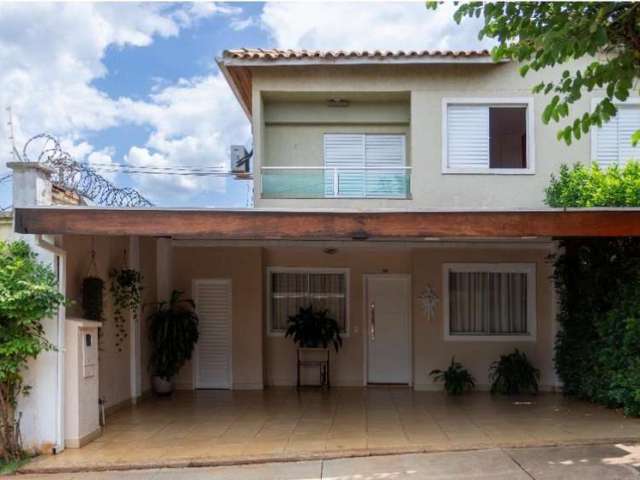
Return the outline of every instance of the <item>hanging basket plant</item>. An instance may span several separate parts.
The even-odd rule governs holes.
[[[86,319],[98,321],[102,319],[103,307],[103,299],[104,281],[98,277],[90,276],[83,279],[82,286],[82,301],[83,315]]]
[[[142,276],[140,272],[134,269],[123,268],[112,270],[110,274],[110,288],[113,304],[113,313],[115,329],[115,345],[118,352],[122,352],[124,343],[128,336],[126,326],[127,314],[130,313],[132,321],[136,319],[141,302],[142,282]]]

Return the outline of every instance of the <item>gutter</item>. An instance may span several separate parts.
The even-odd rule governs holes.
[[[58,307],[57,322],[57,337],[56,342],[57,352],[57,364],[56,409],[56,445],[53,452],[54,454],[62,452],[65,448],[64,427],[64,396],[65,386],[64,382],[65,326],[65,322],[66,314],[64,305]],[[66,299],[66,274],[67,252],[53,243],[45,239],[42,234],[35,234],[35,241],[38,247],[53,254],[56,261],[54,264],[58,278],[58,290]]]

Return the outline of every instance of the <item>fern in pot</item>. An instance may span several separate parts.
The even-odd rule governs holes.
[[[449,367],[445,370],[436,369],[431,371],[430,374],[435,382],[444,382],[444,387],[446,392],[451,395],[460,395],[466,392],[472,391],[475,387],[475,380],[471,373],[459,362],[455,361],[455,357],[452,357]]]
[[[174,388],[174,378],[186,361],[190,359],[194,348],[199,336],[198,329],[198,320],[193,300],[183,298],[183,292],[173,290],[169,302],[161,302],[156,305],[156,309],[149,317],[149,335],[151,346],[150,367],[153,388],[156,393],[162,395],[170,394]]]
[[[540,371],[530,363],[525,353],[515,349],[512,353],[500,356],[499,360],[493,362],[490,367],[489,375],[491,382],[491,393],[497,393],[505,395],[530,394],[537,394],[539,387]]]
[[[335,319],[331,317],[328,310],[315,310],[311,304],[307,307],[301,307],[296,315],[289,317],[289,323],[284,337],[291,336],[296,344],[301,348],[327,348],[333,346],[337,353],[343,344],[340,334],[340,329],[339,325]]]

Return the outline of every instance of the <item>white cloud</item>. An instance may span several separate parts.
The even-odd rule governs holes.
[[[14,115],[14,128],[16,140],[19,147],[33,134],[48,132],[64,140],[65,148],[79,160],[112,161],[112,152],[105,150],[95,151],[94,147],[80,140],[89,132],[95,132],[127,122],[134,113],[129,110],[133,102],[127,98],[113,99],[95,87],[92,82],[107,73],[103,60],[107,48],[130,46],[144,47],[150,45],[156,37],[169,37],[178,35],[180,30],[210,15],[237,15],[241,11],[236,7],[207,3],[168,5],[170,4],[96,3],[8,4],[0,7],[0,102],[2,117],[0,124],[0,173],[5,171],[5,163],[11,158],[4,108],[11,105]],[[154,99],[149,108],[163,108]]]
[[[250,128],[245,116],[221,74],[197,78],[181,80],[175,84],[156,91],[149,102],[129,102],[127,109],[132,120],[152,127],[153,131],[145,145],[132,147],[125,161],[137,165],[171,166],[228,167],[229,144],[247,144],[250,139]],[[196,192],[202,189],[220,194],[226,193],[226,181],[221,178],[211,177],[146,175],[134,177],[136,184],[153,200],[166,203],[166,193],[169,188],[174,196],[172,201],[183,202]]]
[[[451,19],[455,6],[451,3],[441,4],[436,11],[427,10],[423,2],[301,2],[297,3],[275,2],[265,4],[261,18],[264,27],[278,48],[333,49],[471,49],[488,45],[477,40],[480,20],[466,20],[459,26]]]

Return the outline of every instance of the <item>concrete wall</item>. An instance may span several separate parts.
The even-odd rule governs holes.
[[[233,389],[258,389],[263,387],[263,342],[261,332],[263,331],[262,308],[263,277],[262,272],[262,250],[258,248],[205,248],[179,247],[173,249],[173,267],[172,272],[173,288],[184,291],[192,298],[192,280],[197,279],[232,279],[232,365]],[[190,362],[181,371],[176,382],[178,388],[193,389],[193,372]]]
[[[260,192],[259,166],[280,164],[281,158],[287,162],[287,149],[295,149],[297,158],[302,158],[306,147],[312,160],[299,160],[303,162],[317,161],[317,133],[308,137],[309,146],[305,147],[301,140],[295,145],[301,131],[291,126],[289,140],[270,126],[278,117],[286,118],[292,123],[301,122],[290,112],[298,107],[300,117],[307,117],[302,103],[296,101],[296,96],[335,92],[346,98],[352,95],[410,92],[410,149],[413,169],[411,186],[412,198],[407,200],[336,199],[281,200],[256,198],[256,207],[323,207],[368,208],[388,207],[399,208],[542,208],[545,188],[552,172],[557,172],[561,163],[590,162],[590,137],[586,136],[569,147],[555,138],[560,124],[544,125],[540,116],[550,97],[531,94],[531,87],[540,81],[560,77],[563,68],[530,73],[524,78],[519,77],[515,63],[458,65],[328,67],[288,67],[253,69],[254,124],[256,192]],[[530,97],[534,99],[535,175],[463,174],[442,174],[442,101],[443,97],[468,98],[480,97],[489,98]],[[578,115],[590,110],[591,98],[600,95],[595,91],[586,95],[572,107],[572,114]],[[349,108],[325,108],[325,113],[320,118],[342,116],[349,122]],[[288,109],[282,106],[274,107],[272,98],[277,91],[278,102],[290,95],[292,99]],[[384,120],[385,116],[372,109],[370,123]],[[359,123],[363,115],[352,115]]]

